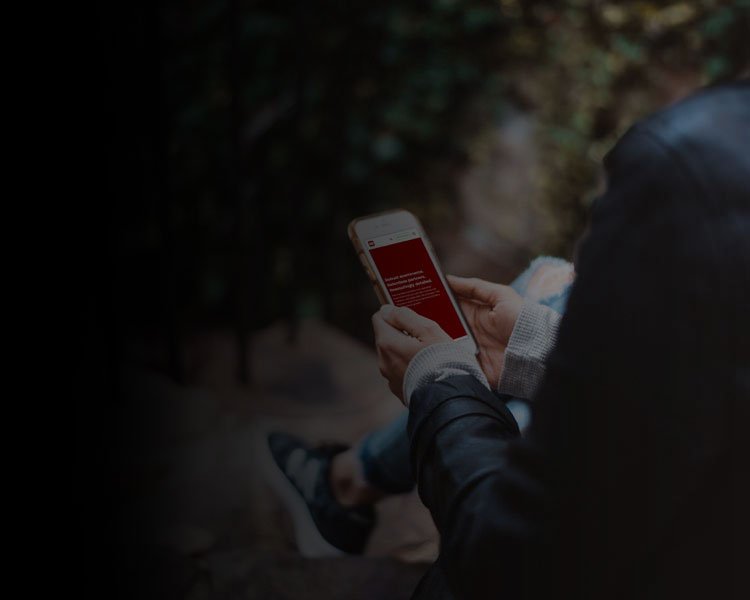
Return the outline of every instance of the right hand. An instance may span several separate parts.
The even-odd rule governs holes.
[[[372,318],[381,374],[388,380],[390,390],[403,402],[403,378],[410,362],[419,351],[433,344],[451,341],[451,337],[441,329],[437,323],[420,315],[406,307],[396,307],[386,304]]]
[[[447,279],[472,330],[479,349],[478,359],[481,367],[493,389],[496,389],[502,372],[505,352],[517,319],[524,302],[523,298],[509,286],[492,283],[476,278],[465,278],[447,275]]]

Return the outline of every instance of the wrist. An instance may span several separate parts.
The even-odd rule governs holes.
[[[403,402],[408,408],[411,396],[420,387],[453,375],[472,375],[490,390],[488,381],[479,364],[475,355],[461,344],[452,341],[433,344],[419,351],[411,360],[404,374],[403,389]]]
[[[561,317],[556,311],[535,302],[527,301],[520,310],[506,349],[503,368],[498,383],[497,392],[527,399],[532,397],[543,380],[546,370],[546,359],[556,341],[559,324]]]

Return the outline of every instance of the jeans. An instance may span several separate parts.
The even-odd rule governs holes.
[[[384,492],[392,494],[411,492],[415,484],[410,461],[410,444],[406,430],[408,418],[408,411],[404,411],[401,415],[385,426],[371,433],[361,442],[358,452],[364,476],[367,482]],[[510,284],[520,295],[525,297],[530,279],[538,267],[544,264],[556,266],[568,263],[562,259],[543,256],[533,260],[527,269]],[[570,290],[571,284],[566,284],[559,293],[540,299],[539,303],[545,305],[562,314],[565,309]],[[519,427],[524,428],[522,421],[528,418],[529,410],[527,404],[506,397],[508,407],[519,422]]]

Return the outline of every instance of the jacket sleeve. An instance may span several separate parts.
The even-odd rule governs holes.
[[[412,459],[421,499],[430,510],[441,536],[441,553],[439,564],[454,595],[459,598],[497,598],[500,581],[504,599],[521,596],[523,557],[537,530],[543,492],[537,476],[532,441],[520,439],[517,424],[501,399],[473,377],[464,375],[448,378],[417,389],[412,396],[409,427],[412,450]]]

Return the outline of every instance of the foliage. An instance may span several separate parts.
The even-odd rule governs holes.
[[[346,239],[346,223],[354,216],[398,206],[411,208],[430,223],[455,219],[455,172],[467,163],[474,134],[496,122],[510,96],[524,99],[537,116],[544,165],[539,175],[546,204],[557,225],[542,249],[566,253],[581,227],[602,154],[632,120],[662,104],[679,90],[737,75],[747,64],[748,0],[655,3],[516,0],[386,0],[366,3],[211,0],[184,3],[171,0],[159,14],[161,45],[161,106],[165,169],[165,214],[150,210],[125,226],[125,253],[147,253],[171,243],[189,275],[178,294],[193,299],[195,314],[224,314],[238,301],[237,292],[250,286],[255,302],[254,326],[284,314],[319,313],[344,323],[360,300],[350,282],[363,280]]]
[[[503,31],[506,22],[498,5],[490,0],[441,0],[429,3],[393,1],[347,4],[332,1],[285,3],[265,1],[237,3],[216,0],[187,8],[176,2],[165,15],[167,42],[165,78],[170,134],[171,193],[178,199],[174,219],[181,234],[214,246],[236,235],[237,218],[248,219],[242,233],[264,241],[253,246],[264,255],[260,279],[266,319],[283,310],[334,312],[337,293],[341,299],[353,281],[363,280],[346,239],[346,222],[359,215],[402,205],[415,210],[428,220],[451,215],[452,169],[462,160],[473,117],[465,109],[489,110],[487,98],[499,99]],[[232,187],[232,176],[241,179],[240,201],[250,209],[237,213]],[[207,280],[222,281],[227,273],[203,273]],[[232,142],[233,128],[241,128],[234,157]],[[213,289],[218,300],[221,286],[202,284],[203,291]],[[221,271],[227,264],[219,259],[210,268]],[[295,306],[287,306],[282,299],[296,295]],[[233,161],[239,159],[238,173],[232,173]]]
[[[750,25],[750,3],[746,0],[683,2],[577,2],[570,0],[564,3],[534,3],[534,13],[540,35],[536,37],[526,29],[518,33],[523,44],[530,45],[522,36],[528,36],[541,51],[537,54],[539,66],[525,83],[540,121],[539,142],[543,150],[544,166],[540,174],[543,198],[556,226],[542,245],[543,251],[568,256],[585,223],[589,203],[600,186],[600,166],[604,154],[634,121],[700,86],[737,77],[750,66],[750,46],[746,38]]]

